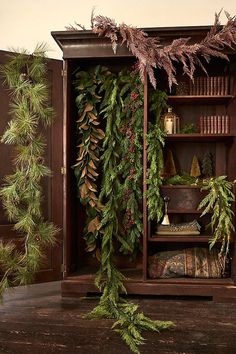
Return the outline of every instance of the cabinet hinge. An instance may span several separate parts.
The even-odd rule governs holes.
[[[66,167],[61,167],[61,174],[64,175],[66,174]]]
[[[61,75],[62,77],[66,77],[67,75],[67,70],[63,69],[61,71]]]
[[[61,273],[64,273],[65,271],[65,265],[63,264],[61,264]]]

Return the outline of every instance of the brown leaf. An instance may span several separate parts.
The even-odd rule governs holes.
[[[96,179],[93,175],[88,172],[87,175],[91,180],[96,181]]]
[[[81,125],[80,128],[80,129],[87,130],[89,129],[89,125],[88,127],[87,123],[85,123]]]
[[[94,138],[92,134],[90,139],[91,141],[92,142],[97,144],[99,141],[100,140],[95,139],[95,136]]]
[[[87,152],[89,153],[89,154],[94,161],[99,161],[99,158],[94,154],[95,153],[91,151],[91,150]]]
[[[90,199],[89,204],[93,209],[96,205],[96,204],[93,200],[91,200]]]
[[[81,178],[82,178],[86,175],[87,171],[87,169],[85,166],[81,174]]]
[[[79,161],[83,159],[86,153],[86,150],[85,149],[81,147],[80,150],[79,157],[75,160]]]
[[[99,219],[100,218],[96,217],[90,221],[88,225],[88,232],[90,232],[94,233],[94,232],[99,230],[101,228],[101,224]]]
[[[89,112],[88,115],[90,119],[88,120],[91,122],[98,120],[97,119],[96,115],[92,112]]]
[[[98,147],[96,145],[92,144],[90,144],[89,148],[92,150],[94,150]]]
[[[86,184],[84,183],[80,186],[79,191],[80,189],[80,195],[82,199],[83,199],[87,198],[88,194],[88,188]]]
[[[85,108],[84,112],[91,112],[93,108],[93,105],[89,104],[91,103],[88,103]]]
[[[105,136],[105,134],[102,129],[96,129],[94,126],[92,130],[93,131],[93,135],[96,136],[94,137],[100,140],[104,138]]]
[[[86,177],[85,179],[85,183],[89,190],[93,192],[97,192],[96,185],[92,182],[90,182]]]
[[[94,163],[93,160],[90,160],[89,162],[89,166],[93,169],[96,170],[94,169],[98,169],[97,168]]]
[[[89,243],[91,244],[87,245],[86,250],[87,252],[91,252],[95,250],[96,248],[96,243],[95,242],[93,243]]]
[[[95,125],[99,125],[101,123],[99,122],[94,120],[93,122],[92,120],[92,124]]]
[[[93,170],[95,169],[92,169],[89,165],[88,168],[89,173],[91,173],[91,175],[94,175],[92,176],[97,177],[98,175],[98,173]]]
[[[89,196],[89,197],[95,201],[99,200],[97,198],[97,197],[94,192],[90,191]]]
[[[77,121],[79,123],[81,123],[84,119],[86,115],[86,114],[85,110]]]
[[[100,136],[102,137],[100,138],[104,138],[105,136],[105,134],[103,130],[101,129],[96,129],[96,131],[99,135]]]

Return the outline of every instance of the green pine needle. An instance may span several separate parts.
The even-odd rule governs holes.
[[[59,231],[52,224],[44,222],[41,208],[42,200],[42,191],[41,182],[43,177],[50,176],[51,172],[44,162],[44,154],[45,144],[39,128],[42,124],[47,125],[51,124],[53,109],[48,106],[49,94],[46,78],[47,67],[44,60],[46,48],[44,44],[39,44],[31,56],[24,50],[20,53],[13,53],[9,58],[9,62],[0,68],[5,78],[5,84],[11,92],[10,113],[11,119],[1,139],[6,144],[14,145],[16,153],[13,163],[13,173],[5,178],[3,186],[0,191],[0,195],[9,220],[15,223],[14,229],[20,232],[20,239],[24,246],[19,252],[14,245],[0,245],[0,267],[4,272],[0,284],[0,297],[6,288],[13,285],[26,284],[32,281],[34,274],[38,269],[44,257],[43,247],[52,245],[55,241],[55,234]]]

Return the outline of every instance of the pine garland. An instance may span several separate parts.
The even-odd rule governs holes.
[[[227,181],[227,176],[219,176],[203,180],[201,184],[201,189],[207,191],[207,194],[199,204],[198,209],[202,211],[201,217],[210,212],[213,212],[209,226],[211,227],[213,236],[210,240],[210,250],[214,247],[217,242],[221,242],[221,247],[220,251],[219,256],[222,260],[222,266],[224,269],[226,258],[229,252],[230,238],[235,229],[232,221],[234,213],[232,209],[232,204],[235,200],[235,197],[232,191],[233,186],[232,182]]]
[[[41,207],[42,197],[41,181],[44,177],[52,175],[49,169],[44,162],[45,141],[40,132],[42,125],[47,126],[51,124],[53,111],[49,104],[49,98],[46,80],[46,65],[44,60],[46,49],[46,45],[40,44],[30,56],[25,50],[21,54],[14,53],[9,57],[10,61],[0,69],[5,78],[5,83],[11,92],[10,113],[12,117],[4,134],[1,141],[7,144],[14,145],[16,150],[13,173],[5,178],[5,183],[1,189],[0,193],[3,205],[7,213],[9,220],[15,223],[14,228],[19,234],[20,243],[25,246],[20,250],[13,244],[0,244],[0,265],[3,275],[0,284],[0,295],[8,286],[31,283],[34,274],[39,268],[42,261],[45,247],[55,242],[55,235],[59,230],[51,223],[44,221]]]
[[[150,122],[149,124],[147,138],[147,155],[149,166],[147,176],[147,184],[148,188],[147,190],[147,194],[148,216],[150,220],[155,220],[160,221],[163,214],[163,199],[160,193],[160,187],[162,184],[162,179],[161,175],[163,170],[163,149],[165,141],[165,133],[161,127],[160,120],[161,114],[163,109],[167,107],[167,95],[163,92],[159,90],[153,92],[150,96],[150,110],[155,116],[155,123]]]

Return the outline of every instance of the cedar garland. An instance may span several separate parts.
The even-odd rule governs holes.
[[[134,257],[140,248],[140,239],[143,231],[142,214],[140,208],[142,197],[142,175],[143,171],[142,166],[142,153],[143,117],[143,86],[138,76],[136,71],[130,73],[129,71],[125,72],[123,71],[119,76],[123,86],[120,93],[121,97],[124,97],[124,107],[122,117],[122,126],[120,130],[122,135],[121,146],[121,161],[118,167],[121,175],[121,185],[123,217],[123,237],[126,241],[126,247],[121,246],[120,252],[127,254],[128,253]]]
[[[154,117],[153,122],[149,122],[147,138],[147,156],[149,164],[147,174],[147,196],[148,216],[149,220],[155,220],[159,222],[163,214],[163,199],[160,193],[160,187],[162,184],[163,160],[163,151],[165,140],[165,135],[164,131],[161,126],[160,118],[163,110],[167,107],[167,97],[166,93],[159,90],[151,91],[150,98],[150,115],[152,114]]]

